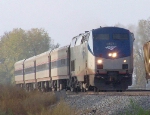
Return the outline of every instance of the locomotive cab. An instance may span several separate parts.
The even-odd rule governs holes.
[[[95,67],[92,69],[95,70],[94,82],[94,86],[98,88],[100,90],[125,90],[129,87],[128,86],[132,85],[132,81],[133,63],[133,45],[134,37],[132,33],[128,30],[122,28],[114,27],[107,27],[103,28],[99,28],[91,31],[93,43],[92,42],[92,46],[90,42],[89,43],[89,49],[90,53],[89,57],[93,57],[95,63]]]

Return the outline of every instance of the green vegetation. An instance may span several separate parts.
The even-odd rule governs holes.
[[[0,40],[0,84],[9,84],[13,82],[14,82],[13,73],[14,75],[14,63],[20,60],[25,59],[44,52],[55,48],[60,46],[58,44],[54,45],[52,40],[49,36],[47,32],[43,29],[34,28],[30,30],[26,31],[20,28],[18,29],[13,29],[13,30],[9,32],[5,32],[4,35],[1,35]]]
[[[140,88],[145,88],[146,85],[145,72],[143,52],[143,45],[150,40],[150,18],[146,20],[141,20],[139,21],[137,30],[135,36],[134,51],[134,67],[136,67],[135,70],[136,79],[135,82],[135,84],[136,82],[135,87]]]
[[[130,106],[126,113],[122,115],[150,115],[150,110],[145,110],[132,100],[130,102]]]
[[[56,99],[55,95],[51,92],[47,93],[38,92],[38,91],[31,92],[27,92],[19,88],[17,88],[13,86],[2,86],[1,84],[0,89],[0,115],[74,115],[75,111],[72,109],[62,100],[58,102]]]

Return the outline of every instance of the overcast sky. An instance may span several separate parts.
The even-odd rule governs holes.
[[[120,23],[126,26],[131,24],[136,25],[137,25],[139,20],[142,19],[148,19],[150,16],[150,0],[56,0],[1,0],[0,3],[0,36],[1,36],[5,33],[3,32],[8,32],[13,30],[13,28],[21,28],[27,30],[31,29],[32,28],[42,28],[46,30],[51,38],[54,39],[54,43],[58,43],[62,46],[70,44],[72,38],[77,35],[84,32],[85,31],[107,25],[108,26],[113,26],[118,23]]]

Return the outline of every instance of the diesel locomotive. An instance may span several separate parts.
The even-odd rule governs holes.
[[[72,38],[70,45],[59,48],[49,51],[48,51],[36,56],[34,56],[28,59],[24,59],[15,63],[14,68],[15,66],[15,84],[28,90],[32,90],[36,89],[48,91],[51,90],[55,90],[70,89],[71,91],[80,90],[80,91],[91,90],[99,91],[104,90],[125,90],[132,84],[133,62],[133,50],[134,34],[128,30],[123,28],[115,27],[102,27],[88,31],[87,31]]]

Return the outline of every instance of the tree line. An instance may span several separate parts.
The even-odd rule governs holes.
[[[134,48],[134,61],[135,59],[134,63],[135,71],[134,70],[136,77],[136,87],[143,88],[145,88],[146,84],[146,82],[147,82],[145,78],[146,78],[144,63],[143,47],[143,46],[146,42],[150,41],[150,18],[146,19],[148,20],[140,20],[138,24],[138,28],[137,29],[136,34],[135,38],[136,37]]]
[[[54,44],[48,33],[43,29],[34,28],[30,30],[26,31],[20,28],[16,28],[9,32],[5,32],[4,35],[1,36],[0,41],[0,83],[7,83],[9,84],[14,82],[14,63],[20,60],[28,58],[42,53],[49,50],[59,47],[59,44]]]
[[[134,64],[133,81],[133,86],[137,88],[145,88],[146,84],[147,80],[146,82],[145,76],[146,78],[144,63],[143,46],[146,42],[150,41],[150,18],[143,20],[139,20],[139,21],[137,25],[131,25],[125,26],[119,23],[120,24],[116,24],[116,26],[121,27],[127,28],[128,29],[132,32],[133,32],[135,37],[134,46],[133,54],[134,56],[133,55],[134,60]]]

